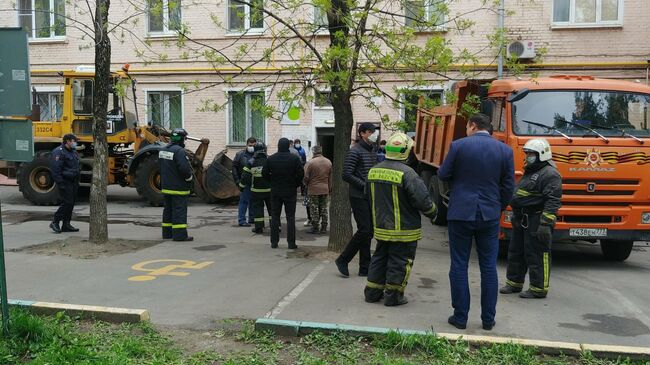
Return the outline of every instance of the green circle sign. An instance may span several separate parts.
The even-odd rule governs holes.
[[[291,107],[290,107],[287,113],[287,118],[288,116],[289,120],[295,121],[299,119],[300,117],[300,109],[297,107],[293,106]]]

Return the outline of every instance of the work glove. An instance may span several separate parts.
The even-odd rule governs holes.
[[[438,209],[435,203],[433,205],[433,212],[429,214],[427,214],[427,216],[429,219],[432,225],[433,225],[437,224],[435,222],[437,218],[438,214]]]
[[[539,224],[537,231],[535,233],[539,241],[544,244],[550,244],[552,240],[552,227],[548,225]]]

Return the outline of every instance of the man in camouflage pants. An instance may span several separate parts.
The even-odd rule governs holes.
[[[322,155],[322,146],[314,146],[312,149],[313,157],[305,166],[304,182],[307,188],[312,228],[308,232],[314,234],[327,232],[328,218],[327,201],[331,188],[331,181],[332,165],[331,161]]]

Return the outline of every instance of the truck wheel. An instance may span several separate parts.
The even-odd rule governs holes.
[[[148,202],[152,206],[163,206],[163,196],[161,190],[160,175],[160,171],[157,154],[152,154],[145,157],[140,161],[136,170],[134,182],[138,194]]]
[[[31,162],[25,163],[21,163],[17,171],[17,181],[19,188],[24,198],[36,205],[58,205],[61,201],[58,190],[54,181],[51,175],[50,164],[50,151],[41,151],[36,153],[35,157]]]
[[[629,240],[600,240],[600,245],[602,253],[605,259],[611,261],[624,261],[628,258],[631,253],[633,246],[633,241]]]
[[[432,175],[429,180],[428,187],[429,193],[431,198],[438,208],[438,214],[434,224],[444,226],[447,224],[447,207],[443,204],[443,200],[440,192],[437,175]]]

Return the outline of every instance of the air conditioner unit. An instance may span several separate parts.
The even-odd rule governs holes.
[[[536,57],[535,46],[535,42],[530,40],[517,40],[519,41],[514,41],[508,44],[507,51],[507,56],[510,57],[515,57],[515,56],[519,59],[531,59]]]

